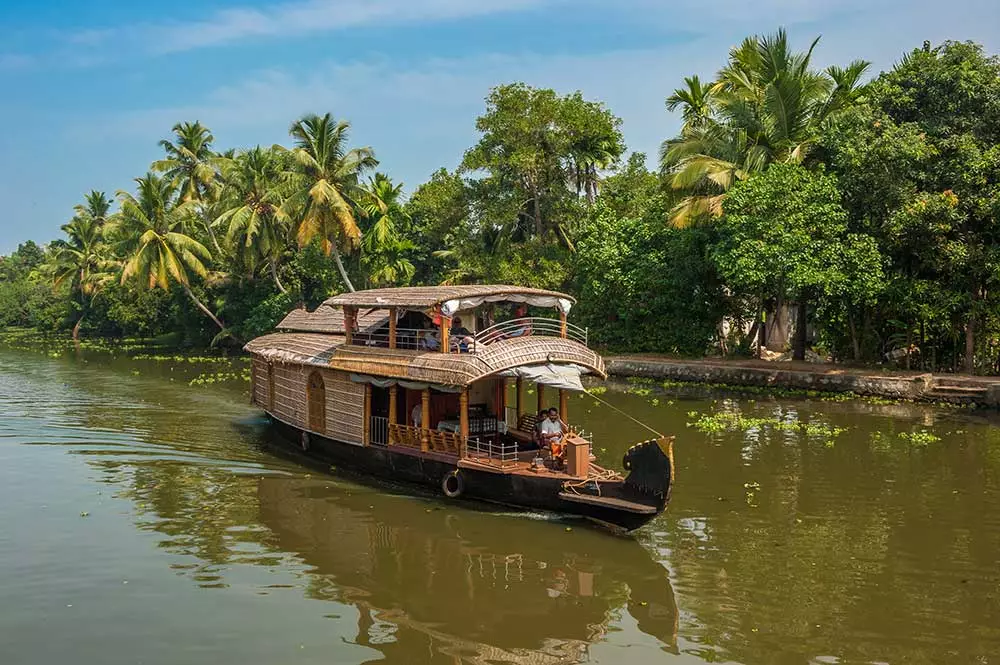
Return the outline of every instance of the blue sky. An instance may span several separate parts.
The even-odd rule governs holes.
[[[475,139],[474,121],[491,86],[517,80],[602,100],[621,118],[629,148],[655,155],[659,143],[675,131],[679,120],[666,112],[662,101],[686,74],[712,75],[723,62],[728,48],[746,35],[785,26],[799,45],[822,33],[818,64],[844,63],[857,57],[874,61],[876,71],[891,67],[903,52],[927,40],[972,39],[1000,52],[1000,3],[995,0],[713,0],[314,0],[32,1],[0,0],[0,198],[0,254],[31,238],[41,243],[55,238],[86,190],[126,190],[160,153],[157,143],[177,120],[200,120],[213,130],[220,148],[286,142],[289,123],[306,112],[330,112],[353,123],[353,144],[373,146],[384,170],[413,189],[441,165],[452,169]]]

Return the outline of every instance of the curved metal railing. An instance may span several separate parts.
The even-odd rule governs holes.
[[[526,317],[500,322],[477,333],[474,337],[477,345],[486,345],[498,340],[529,336],[562,337],[563,324],[561,320],[536,317]],[[588,330],[566,321],[566,338],[588,345]]]

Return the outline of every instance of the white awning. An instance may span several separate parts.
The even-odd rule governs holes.
[[[512,377],[519,377],[535,383],[570,391],[581,392],[585,390],[581,381],[581,376],[589,371],[579,366],[570,364],[546,364],[544,365],[531,365],[512,368],[500,373],[501,376]]]
[[[547,296],[516,294],[500,294],[502,295],[481,296],[448,300],[441,304],[441,312],[446,317],[451,318],[458,312],[474,308],[486,302],[512,302],[523,303],[533,306],[558,308],[562,313],[569,314],[572,304],[570,300],[553,296]]]

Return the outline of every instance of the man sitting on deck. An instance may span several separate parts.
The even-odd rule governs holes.
[[[558,410],[551,407],[548,411],[547,418],[540,423],[539,428],[539,442],[542,448],[548,446],[551,450],[553,459],[561,459],[563,454],[563,441],[565,433],[565,427],[560,418]]]
[[[470,350],[475,342],[472,332],[465,328],[461,318],[454,317],[450,331],[451,343],[452,348],[462,352],[466,352]]]

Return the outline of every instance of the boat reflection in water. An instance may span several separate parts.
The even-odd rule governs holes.
[[[621,619],[660,641],[660,648],[675,653],[678,614],[667,573],[638,542],[583,528],[568,532],[537,520],[444,507],[437,502],[402,496],[379,496],[375,508],[370,494],[323,480],[264,476],[258,490],[261,522],[275,535],[277,548],[297,554],[309,567],[309,596],[354,605],[359,611],[357,643],[378,649],[393,662],[427,662],[520,663],[571,663],[586,659],[591,645],[607,636],[610,626]]]

